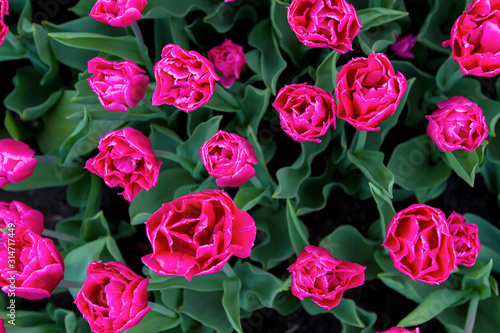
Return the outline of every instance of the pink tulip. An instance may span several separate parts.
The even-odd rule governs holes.
[[[0,229],[9,229],[14,228],[17,226],[32,230],[35,234],[41,235],[44,229],[44,217],[42,213],[18,201],[12,201],[11,203],[0,201]]]
[[[400,57],[405,58],[410,58],[410,59],[414,58],[414,55],[410,52],[416,44],[417,40],[417,37],[410,34],[400,39],[398,39],[398,34],[394,34],[397,40],[391,45],[391,49]]]
[[[141,18],[141,14],[148,3],[146,0],[97,0],[90,13],[90,16],[97,21],[116,27],[128,27]]]
[[[335,128],[336,124],[335,119],[336,105],[331,92],[304,83],[287,85],[280,89],[272,106],[279,112],[281,126],[285,132],[295,141],[300,142],[308,141],[317,142],[321,142],[320,137],[326,134],[331,125]]]
[[[292,273],[291,288],[292,294],[301,300],[305,297],[312,297],[312,301],[321,307],[329,310],[338,305],[346,289],[354,288],[360,286],[364,283],[364,271],[367,268],[356,263],[352,263],[334,258],[327,249],[310,245],[300,252],[296,261],[287,270]]]
[[[466,223],[466,219],[460,214],[454,212],[448,217],[447,222],[450,232],[453,237],[454,245],[457,257],[457,264],[472,267],[475,263],[481,248],[478,235],[478,226],[473,223]]]
[[[132,61],[113,62],[99,57],[95,57],[88,61],[88,72],[94,75],[87,79],[92,90],[97,94],[102,106],[106,109],[112,112],[120,111],[127,112],[127,107],[132,108],[136,107],[139,102],[144,97],[149,80],[144,71]]]
[[[235,80],[239,78],[242,70],[246,63],[246,58],[243,52],[242,46],[234,43],[229,39],[225,39],[225,41],[219,46],[214,47],[208,51],[209,60],[214,64],[216,70],[224,75],[219,79],[222,85],[227,88],[231,87]]]
[[[105,183],[110,187],[120,186],[125,190],[119,194],[123,195],[125,200],[131,202],[142,189],[148,190],[157,185],[158,180],[159,170],[162,163],[155,156],[152,149],[151,141],[143,134],[137,130],[129,127],[111,132],[102,137],[98,147],[99,151],[98,155],[86,161],[85,169],[103,178]]]
[[[9,27],[5,24],[4,17],[4,16],[9,14],[8,10],[9,8],[9,4],[8,0],[0,0],[0,45],[3,43],[9,30]]]
[[[202,161],[210,176],[216,178],[216,184],[220,187],[236,187],[242,185],[255,175],[254,165],[258,163],[254,149],[246,139],[234,133],[228,133],[220,129],[216,134],[202,145],[199,152]]]
[[[394,327],[390,329],[379,333],[420,333],[420,329],[419,328],[415,328],[415,329],[411,331],[402,327]]]
[[[451,47],[454,62],[458,62],[462,72],[465,75],[472,75],[486,77],[490,77],[498,75],[500,71],[500,2],[493,0],[475,0],[463,14],[459,16],[452,27],[449,40],[442,43],[443,47]]]
[[[89,322],[92,332],[107,333],[117,333],[129,329],[138,324],[151,309],[148,305],[148,301],[147,288],[149,280],[140,276],[134,272],[123,263],[116,261],[104,263],[100,261],[95,261],[90,263],[87,269],[87,279],[75,298],[75,303],[85,319]]]
[[[445,215],[441,210],[422,204],[414,204],[394,215],[388,226],[386,238],[382,245],[388,249],[395,268],[413,279],[431,284],[439,284],[445,281],[453,270],[457,269],[457,261],[453,243],[453,238],[448,228]]]
[[[477,104],[461,96],[454,96],[442,102],[438,103],[438,109],[426,117],[429,121],[427,129],[427,132],[438,148],[442,151],[453,151],[458,149],[462,149],[470,152],[478,148],[488,135],[488,130],[483,112]]]
[[[174,106],[185,112],[191,112],[209,101],[213,94],[215,87],[215,81],[219,79],[211,62],[196,51],[187,51],[176,45],[172,44],[167,44],[162,51],[162,59],[155,64],[154,69],[157,86],[154,92],[152,100],[154,105],[169,104]]]
[[[336,78],[337,86],[335,92],[338,101],[337,112],[337,117],[345,120],[359,130],[372,131],[376,131],[380,129],[378,126],[390,116],[392,116],[398,107],[399,103],[407,88],[408,84],[402,73],[395,73],[392,65],[386,55],[382,53],[371,53],[367,58],[361,57],[352,59],[345,65],[341,69]]]
[[[35,153],[28,145],[21,141],[17,141],[9,138],[0,140],[0,188],[10,183],[16,183],[27,178],[32,175],[33,172],[38,161],[33,157]]]
[[[162,275],[178,275],[183,276],[188,280],[197,275],[216,273],[221,270],[225,263],[234,255],[240,258],[245,258],[249,256],[256,237],[256,228],[255,223],[251,216],[244,211],[239,210],[226,192],[219,190],[208,190],[189,194],[166,203],[145,222],[147,235],[154,252],[142,258],[143,263],[156,273]]]
[[[291,28],[303,44],[309,47],[329,47],[341,53],[345,53],[352,50],[352,41],[356,36],[362,26],[357,15],[355,8],[345,0],[293,0],[287,10],[287,17]]]

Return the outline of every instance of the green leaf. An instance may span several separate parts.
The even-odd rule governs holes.
[[[139,64],[144,64],[144,62],[140,51],[138,48],[136,39],[132,36],[124,36],[114,37],[93,33],[86,33],[61,32],[57,33],[53,32],[48,34],[51,38],[60,43],[72,47],[109,53],[110,54],[121,58],[125,60],[131,60]]]
[[[246,20],[251,21],[251,25],[257,21],[257,12],[252,6],[248,5],[244,5],[236,9],[232,7],[225,5],[221,3],[214,11],[203,18],[203,22],[210,25],[219,33],[225,33],[231,30],[234,26],[236,22],[242,19]]]
[[[339,304],[335,307],[330,310],[323,309],[316,304],[311,301],[308,297],[301,302],[303,306],[307,313],[311,315],[315,315],[321,313],[331,313],[344,324],[344,323],[350,325],[361,328],[366,327],[366,325],[361,318],[360,314],[360,310],[356,305],[356,304],[352,299],[342,298]]]
[[[59,69],[59,64],[51,47],[50,48],[50,44],[46,29],[38,24],[33,24],[33,36],[37,52],[40,58],[49,68],[43,77],[40,83],[43,85],[49,81],[57,78],[58,73]]]
[[[369,183],[370,190],[375,201],[378,209],[380,218],[382,239],[385,239],[387,227],[392,218],[396,213],[393,206],[390,197],[383,190],[371,183]]]
[[[26,45],[21,42],[19,38],[14,35],[11,31],[8,31],[5,39],[0,48],[0,61],[4,61],[20,59],[26,57],[27,50]]]
[[[115,261],[125,262],[125,260],[122,255],[117,243],[116,242],[114,238],[108,235],[106,243],[106,248]]]
[[[390,273],[379,273],[378,277],[385,285],[401,294],[407,298],[415,302],[420,303],[423,299],[418,291],[414,289],[414,286],[409,282],[410,280],[405,276],[401,274],[397,273],[396,274]]]
[[[483,142],[481,146],[471,152],[463,150],[456,150],[452,152],[444,151],[444,159],[447,163],[456,173],[460,177],[466,181],[471,187],[474,186],[475,174],[479,171],[479,167],[483,160],[485,147],[486,149],[487,142]]]
[[[242,285],[241,280],[238,278],[233,279],[227,278],[223,281],[224,293],[222,299],[222,304],[225,311],[228,319],[235,330],[239,333],[243,333],[240,320],[240,292]]]
[[[215,8],[214,2],[210,0],[185,0],[181,2],[175,2],[160,0],[149,0],[148,4],[142,14],[142,19],[158,18],[162,18],[166,16],[185,17],[189,13],[196,10],[201,10],[206,13],[211,13]]]
[[[455,83],[459,80],[464,77],[457,62],[454,62],[451,54],[447,59],[441,66],[438,70],[436,77],[436,83],[441,92],[446,92],[452,88]]]
[[[141,191],[130,204],[129,209],[131,224],[136,225],[143,223],[156,211],[165,203],[174,200],[174,192],[179,188],[187,184],[195,184],[194,180],[188,172],[180,168],[172,168],[160,172],[157,185],[148,191]]]
[[[241,110],[241,107],[237,99],[232,94],[219,84],[216,84],[215,87],[214,92],[210,101],[203,106],[205,107],[214,110],[225,112],[236,112]]]
[[[366,266],[365,276],[366,280],[372,279],[376,278],[377,274],[380,272],[373,257],[373,253],[380,248],[380,243],[377,241],[370,240],[364,237],[355,227],[347,225],[339,226],[331,233],[321,240],[319,246],[326,248],[338,259],[356,263]]]
[[[179,312],[188,316],[203,324],[203,325],[214,329],[219,333],[228,333],[232,332],[233,328],[227,317],[221,301],[223,294],[222,292],[199,292],[186,289],[184,291],[184,300],[183,305],[179,308]]]
[[[432,292],[409,314],[396,325],[402,327],[413,326],[417,326],[430,320],[447,308],[461,300],[467,293],[462,290],[451,290],[446,288],[442,288]]]
[[[287,199],[287,207],[286,214],[289,234],[290,240],[295,252],[297,255],[304,250],[307,245],[309,245],[307,228],[305,226],[302,221],[299,220],[295,213],[290,199]]]
[[[363,52],[367,55],[371,53],[378,52],[384,52],[387,47],[391,45],[395,42],[395,34],[401,34],[401,28],[399,24],[394,22],[386,24],[382,27],[378,26],[367,30],[362,30],[358,35],[358,41]]]
[[[183,276],[162,276],[155,273],[150,273],[149,276],[151,276],[148,286],[148,291],[152,291],[175,288],[182,288],[191,290],[207,292],[220,291],[224,290],[223,282],[227,276],[221,271],[216,273],[203,275],[193,276],[190,282]]]
[[[358,167],[368,179],[381,188],[384,193],[390,197],[392,197],[392,190],[394,183],[394,174],[383,164],[384,155],[382,152],[369,150],[354,151],[348,150],[347,155],[348,159]]]
[[[417,199],[418,202],[422,204],[433,199],[438,197],[446,190],[447,186],[447,181],[436,186],[428,188],[424,188],[415,190],[415,195]]]
[[[84,219],[81,227],[80,236],[81,239],[87,242],[91,240],[97,239],[100,237],[106,237],[110,235],[110,231],[108,223],[102,211],[100,211],[96,214],[88,218]]]
[[[479,296],[479,299],[482,300],[491,297],[492,287],[490,283],[490,275],[493,265],[493,260],[490,260],[488,263],[480,268],[476,268],[477,265],[474,266],[475,269],[471,272],[465,275],[462,281],[462,289],[465,291],[471,291]]]
[[[271,91],[273,95],[276,95],[276,87],[279,76],[287,66],[287,64],[280,53],[277,39],[273,32],[270,20],[266,19],[259,22],[252,30],[248,38],[249,45],[259,50],[260,54],[261,71],[265,84]]]
[[[83,16],[87,16],[89,15],[92,8],[95,4],[95,0],[80,0],[76,5],[68,9],[70,11],[81,17]]]
[[[402,143],[395,148],[388,163],[388,167],[394,175],[395,183],[407,190],[415,190],[428,188],[438,186],[447,180],[452,170],[440,159],[436,156],[437,149],[435,145],[427,134],[424,134]]]
[[[314,157],[324,151],[327,147],[330,140],[330,131],[322,137],[321,143],[311,142],[301,142],[301,153],[297,160],[290,166],[279,169],[276,174],[279,183],[277,188],[273,195],[273,198],[292,198],[296,197],[301,184],[311,173],[311,167]]]
[[[493,270],[500,274],[500,244],[497,239],[500,239],[500,230],[495,226],[491,223],[484,219],[478,216],[473,214],[468,213],[464,214],[464,218],[470,223],[475,223],[478,227],[479,237],[481,245],[481,250],[479,253],[478,260],[481,260],[485,262],[489,262],[493,258]]]
[[[251,209],[260,202],[261,198],[265,195],[266,189],[264,188],[260,188],[248,187],[246,188],[240,188],[236,194],[234,198],[234,202],[238,208],[244,211],[247,211]]]
[[[160,332],[171,329],[176,327],[180,324],[181,318],[180,316],[176,318],[171,318],[152,310],[148,312],[138,324],[126,330],[127,333],[133,333],[156,332]]]
[[[281,262],[291,257],[294,252],[290,240],[288,228],[287,216],[286,210],[280,207],[278,210],[274,210],[269,207],[263,207],[251,215],[255,221],[257,229],[266,233],[266,236],[262,242],[253,248],[250,257],[253,260],[262,264],[263,268],[267,270],[273,268]]]
[[[254,133],[258,132],[259,125],[269,105],[270,93],[270,89],[260,89],[256,88],[251,85],[247,85],[245,88],[243,97],[240,101],[241,106],[241,110],[237,114],[239,122],[239,126],[245,129],[249,126],[251,127]]]
[[[5,99],[4,103],[6,108],[17,113],[23,121],[30,121],[38,118],[57,103],[62,94],[64,89],[57,90],[57,86],[47,84],[41,87],[39,83],[42,79],[43,75],[33,67],[20,67],[17,71],[13,81],[15,88]],[[25,97],[30,95],[30,99]]]
[[[321,64],[317,67],[316,72],[316,77],[315,86],[328,90],[333,92],[336,86],[336,79],[337,71],[336,64],[341,54],[333,49],[324,59]]]
[[[409,13],[391,9],[379,7],[374,8],[369,8],[365,9],[357,10],[357,14],[362,26],[363,26],[362,31],[388,23],[394,21],[398,20],[405,17],[409,15]]]

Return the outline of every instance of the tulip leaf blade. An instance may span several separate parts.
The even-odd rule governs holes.
[[[222,298],[222,304],[225,311],[228,319],[234,329],[238,333],[243,333],[243,330],[241,326],[240,311],[240,294],[242,283],[239,278],[232,278],[226,277],[223,282],[224,292]]]
[[[471,152],[463,150],[456,150],[452,152],[445,151],[443,154],[445,162],[454,170],[457,175],[468,183],[472,187],[474,186],[475,174],[479,171],[479,167],[483,161],[484,153],[487,143],[485,140],[478,148]]]
[[[303,223],[303,222],[298,219],[294,210],[290,199],[287,199],[287,206],[286,213],[289,235],[292,245],[297,255],[304,250],[307,245],[309,245],[308,238],[308,233],[307,229]]]
[[[362,26],[361,31],[364,31],[374,27],[380,26],[393,21],[396,21],[409,15],[409,13],[397,10],[387,8],[379,7],[369,8],[358,10],[357,14]]]
[[[383,164],[384,153],[379,151],[367,150],[352,151],[348,149],[347,154],[348,159],[359,168],[368,179],[379,186],[382,191],[389,197],[392,198],[392,191],[394,183],[394,174]]]

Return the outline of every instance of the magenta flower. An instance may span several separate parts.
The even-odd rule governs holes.
[[[44,216],[40,211],[36,210],[21,202],[17,201],[12,201],[11,203],[0,201],[0,229],[10,229],[13,227],[20,226],[26,229],[29,229],[40,236],[44,229]]]
[[[38,162],[34,157],[35,151],[31,149],[28,145],[21,141],[19,141],[8,138],[8,139],[0,139],[0,188],[10,183],[17,183],[31,176]]]
[[[75,298],[75,303],[85,319],[89,322],[92,332],[109,333],[117,333],[129,329],[138,324],[151,309],[148,305],[147,294],[147,288],[149,280],[140,276],[134,272],[124,264],[118,261],[103,263],[100,261],[95,261],[90,263],[87,269],[87,279]]]
[[[284,86],[278,93],[275,100],[272,105],[279,113],[281,126],[285,132],[295,141],[300,142],[308,141],[317,142],[322,142],[318,137],[325,135],[330,126],[336,127],[335,116],[336,104],[331,92],[320,88],[304,84],[293,84]]]
[[[311,245],[307,245],[299,254],[296,261],[287,270],[292,273],[291,290],[293,295],[301,300],[305,297],[312,297],[312,301],[321,307],[329,310],[338,305],[346,289],[354,288],[360,286],[364,283],[364,271],[367,268],[356,263],[352,263],[334,258],[327,249]]]
[[[15,296],[31,300],[37,300],[50,297],[52,292],[64,277],[64,263],[61,255],[51,239],[45,238],[30,229],[25,228],[21,225],[17,225],[15,229],[14,238],[7,234],[3,233],[0,239],[0,285],[3,291],[8,294],[12,292],[11,284],[15,284]]]
[[[149,80],[144,71],[132,61],[128,60],[120,62],[113,62],[99,57],[95,57],[88,61],[88,72],[94,75],[87,79],[92,90],[97,94],[102,106],[106,109],[112,112],[120,111],[127,112],[127,107],[134,108],[144,96]]]
[[[420,333],[420,329],[418,327],[411,331],[402,327],[394,327],[390,329],[379,333]]]
[[[452,27],[449,40],[442,43],[443,47],[451,47],[453,60],[459,63],[461,70],[464,75],[473,75],[477,76],[490,77],[498,75],[500,71],[500,2],[492,0],[475,0],[463,14],[459,16]]]
[[[457,257],[457,264],[470,267],[474,265],[481,248],[478,235],[478,226],[473,223],[466,223],[466,219],[460,214],[454,212],[448,217],[447,222],[450,232],[453,237],[454,245]]]
[[[155,77],[157,85],[153,95],[153,105],[169,104],[174,106],[185,112],[191,112],[209,101],[213,94],[215,87],[215,81],[219,79],[211,62],[196,51],[187,51],[176,45],[172,44],[167,44],[162,51],[162,59],[155,64],[154,69]]]
[[[352,41],[356,36],[362,26],[357,15],[355,8],[345,0],[293,0],[287,10],[287,17],[291,28],[303,44],[309,47],[329,47],[341,53],[345,53],[352,50]]]
[[[156,273],[162,275],[180,275],[189,280],[194,276],[198,275],[215,273],[221,270],[225,263],[234,255],[241,258],[249,257],[256,235],[256,228],[254,220],[248,213],[237,208],[232,200],[226,192],[219,190],[207,190],[201,192],[193,193],[183,196],[165,204],[146,221],[146,232],[154,252],[142,258],[143,263]]]
[[[477,104],[461,96],[454,96],[442,102],[438,103],[438,109],[426,117],[429,121],[427,129],[427,132],[438,148],[442,151],[453,151],[458,149],[462,149],[470,152],[478,148],[488,135],[488,130],[484,116],[482,111]]]
[[[388,226],[386,238],[382,245],[388,249],[395,268],[413,279],[431,284],[439,284],[445,281],[451,272],[457,268],[457,261],[453,243],[453,238],[448,228],[445,215],[441,210],[422,204],[414,204],[394,215]]]
[[[222,85],[227,88],[231,87],[235,80],[239,78],[242,70],[246,63],[246,58],[243,52],[242,46],[234,43],[229,39],[225,39],[225,41],[219,46],[214,47],[208,51],[209,60],[214,64],[216,70],[224,75],[219,79]]]
[[[9,4],[8,0],[0,0],[0,45],[3,43],[9,30],[9,27],[5,24],[4,17],[4,16],[9,14],[8,10],[9,8]]]
[[[345,65],[341,69],[336,78],[337,86],[335,92],[338,101],[337,112],[337,117],[345,120],[359,130],[376,131],[380,129],[379,124],[394,114],[406,90],[408,85],[404,75],[399,72],[396,74],[391,63],[385,54],[381,53],[371,53],[367,58],[361,57],[352,59]]]
[[[216,184],[220,187],[236,187],[242,185],[255,175],[254,165],[258,163],[254,149],[250,143],[244,138],[234,133],[229,133],[220,129],[216,134],[202,145],[199,153],[202,161],[210,176],[216,178]]]
[[[391,49],[400,57],[405,58],[414,58],[414,55],[410,52],[416,44],[417,40],[417,37],[410,34],[400,39],[398,39],[398,34],[395,34],[396,41],[391,45]]]
[[[89,15],[94,19],[100,22],[116,27],[128,27],[141,18],[141,14],[148,3],[147,0],[97,0]]]
[[[142,189],[148,190],[157,185],[159,170],[162,162],[155,158],[152,148],[151,141],[143,134],[139,131],[129,127],[119,130],[111,132],[102,137],[98,145],[99,153],[95,157],[86,161],[85,169],[103,178],[105,183],[110,187],[120,186],[125,190],[119,194],[123,195],[125,200],[131,202]]]

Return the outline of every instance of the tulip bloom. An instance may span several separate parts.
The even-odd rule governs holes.
[[[31,230],[40,236],[44,229],[44,217],[41,212],[30,207],[19,201],[12,201],[11,203],[0,201],[0,229],[9,229],[14,226],[19,226]]]
[[[38,162],[34,157],[35,151],[31,149],[28,145],[21,141],[19,141],[8,138],[8,139],[0,139],[0,188],[10,183],[16,183],[29,177],[33,172]]]
[[[141,18],[141,14],[148,2],[145,0],[97,0],[89,15],[94,19],[100,22],[116,27],[128,27]]]
[[[5,24],[4,20],[4,16],[9,14],[8,10],[9,6],[8,0],[0,0],[0,45],[2,44],[9,30],[9,27]]]
[[[478,226],[473,223],[466,223],[466,219],[460,214],[454,212],[448,217],[447,222],[450,232],[453,237],[454,245],[457,257],[457,264],[470,267],[474,265],[481,248],[478,235]]]
[[[417,40],[417,37],[410,34],[400,39],[398,39],[398,34],[395,34],[396,40],[391,46],[391,48],[399,57],[406,58],[410,58],[410,59],[414,58],[414,55],[410,52],[416,44]]]
[[[246,58],[243,52],[242,46],[234,43],[229,39],[225,39],[225,41],[219,46],[214,47],[208,51],[209,60],[214,64],[216,70],[224,75],[219,80],[224,87],[228,88],[232,86],[235,80],[239,78],[242,70],[246,63]]]

